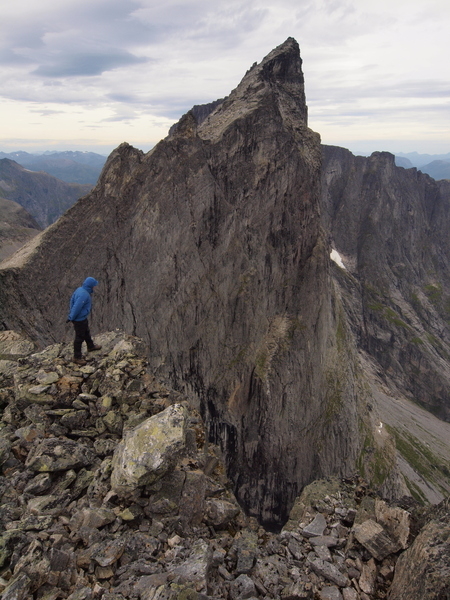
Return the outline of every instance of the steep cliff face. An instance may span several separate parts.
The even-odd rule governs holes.
[[[450,210],[450,182],[437,182],[415,169],[405,169],[395,166],[393,154],[375,153],[369,158],[354,156],[345,149],[325,146],[323,150],[323,206],[333,245],[341,255],[347,271],[336,269],[336,276],[346,301],[347,311],[361,348],[376,362],[377,368],[384,381],[445,420],[450,420],[450,329],[450,243],[448,233]]]
[[[239,86],[199,124],[189,112],[171,135],[146,155],[124,143],[110,156],[96,188],[28,247],[11,259],[0,272],[1,320],[5,328],[24,330],[41,344],[60,339],[64,334],[67,301],[73,288],[88,274],[101,281],[94,301],[93,330],[108,330],[118,327],[147,340],[150,364],[175,385],[196,395],[212,440],[222,445],[238,498],[248,511],[270,525],[282,523],[299,490],[314,478],[332,473],[343,475],[353,470],[360,451],[362,383],[338,294],[334,292],[329,273],[329,248],[320,221],[320,179],[321,157],[319,136],[308,129],[301,60],[297,43],[290,38],[247,73]]]

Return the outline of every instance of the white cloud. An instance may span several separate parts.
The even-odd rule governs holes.
[[[367,142],[387,150],[378,144],[403,144],[397,150],[419,150],[407,144],[427,143],[449,148],[450,68],[448,64],[450,8],[447,0],[376,0],[227,0],[165,0],[67,0],[58,3],[54,0],[23,0],[3,6],[0,27],[0,100],[3,119],[8,122],[8,133],[1,127],[0,149],[5,149],[6,139],[23,138],[19,132],[29,123],[28,136],[65,141],[67,149],[81,139],[95,139],[104,146],[106,122],[109,137],[147,148],[160,139],[162,123],[170,124],[194,104],[209,102],[230,93],[253,62],[260,60],[289,36],[295,37],[301,48],[311,126],[321,134],[324,143]],[[47,136],[36,130],[36,111],[43,115]],[[58,127],[50,111],[59,112]],[[82,124],[75,118],[78,112],[83,114]],[[15,115],[20,113],[22,121],[15,121]]]

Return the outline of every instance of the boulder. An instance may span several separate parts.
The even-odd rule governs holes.
[[[256,590],[255,585],[251,578],[247,575],[241,574],[231,583],[230,590],[230,594],[231,600],[242,600],[251,598],[256,596]]]
[[[186,449],[187,410],[181,405],[175,404],[145,421],[132,430],[125,432],[124,437],[115,450],[113,457],[111,483],[113,490],[118,494],[126,494],[132,492],[139,487],[153,483],[165,475],[174,465],[179,457]]]
[[[213,554],[212,549],[208,542],[201,539],[194,542],[190,555],[183,563],[169,570],[171,573],[178,576],[181,583],[185,583],[190,585],[197,591],[206,592]]]
[[[208,500],[207,499],[205,508],[207,522],[217,528],[221,528],[225,527],[239,514],[240,510],[239,506],[228,501],[220,499],[212,498]]]
[[[375,559],[380,560],[384,559],[388,555],[398,551],[401,547],[401,544],[397,541],[393,540],[385,531],[382,526],[370,519],[354,526],[353,531],[355,537],[370,553]]]
[[[314,572],[340,587],[346,587],[350,584],[348,577],[339,571],[339,569],[333,564],[327,561],[324,561],[314,555],[310,555],[308,558],[308,563],[310,567]]]
[[[408,540],[410,532],[410,514],[405,510],[399,507],[392,507],[382,500],[375,500],[375,512],[376,520],[387,532],[392,539],[397,541],[401,549],[406,549],[408,546]]]
[[[322,513],[318,513],[314,518],[311,523],[302,529],[302,534],[306,537],[322,536],[327,525],[325,518]]]
[[[326,586],[320,591],[319,598],[321,600],[342,600],[343,597],[338,587],[334,586]]]

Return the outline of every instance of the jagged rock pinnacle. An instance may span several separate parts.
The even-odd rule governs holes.
[[[304,89],[304,81],[299,46],[293,38],[289,38],[283,43],[266,56],[259,64],[255,64],[245,75],[241,82],[204,122],[199,129],[199,135],[205,139],[219,139],[226,127],[231,123],[245,114],[266,105],[267,96],[271,96],[277,107],[285,125],[295,129],[307,126],[307,110]]]

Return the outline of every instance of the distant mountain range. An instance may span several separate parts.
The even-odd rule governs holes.
[[[395,155],[395,159],[396,165],[406,168],[411,168],[416,167],[422,172],[428,174],[436,180],[445,179],[450,179],[450,153],[437,155],[421,154],[415,152],[410,153],[399,153]]]
[[[41,229],[33,217],[22,207],[18,203],[0,197],[0,262],[12,254],[32,238],[36,236]]]
[[[13,160],[2,158],[0,162],[0,197],[15,202],[24,208],[37,222],[38,226],[44,228],[51,224],[80,198],[88,193],[93,188],[92,184],[67,183],[45,172],[35,172],[28,170]]]
[[[22,166],[32,171],[43,171],[63,181],[70,183],[89,184],[93,185],[96,183],[107,157],[93,152],[68,151],[58,152],[45,152],[42,154],[31,154],[24,151],[18,151],[10,153],[0,152],[0,159],[8,159],[13,160]]]

